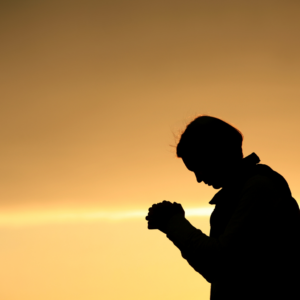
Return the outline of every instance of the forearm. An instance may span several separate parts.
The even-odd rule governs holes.
[[[174,215],[168,223],[167,232],[167,236],[180,250],[182,255],[194,269],[204,277],[207,281],[212,282],[214,277],[216,276],[216,269],[214,266],[220,251],[220,247],[217,240],[206,235],[200,230],[191,225],[189,221],[184,218],[185,217],[178,215]]]

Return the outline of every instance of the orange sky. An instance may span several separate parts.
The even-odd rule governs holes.
[[[4,1],[0,3],[0,95],[0,134],[1,138],[0,199],[0,265],[0,280],[5,283],[0,292],[0,298],[6,300],[19,300],[154,299],[181,299],[188,293],[188,299],[209,299],[209,284],[181,259],[179,251],[159,232],[147,231],[142,214],[134,218],[123,217],[113,221],[103,216],[147,211],[153,203],[167,200],[179,202],[188,208],[205,208],[216,190],[198,183],[193,175],[175,155],[173,132],[178,133],[195,115],[204,113],[222,118],[239,128],[244,135],[244,156],[255,152],[261,160],[286,178],[296,200],[300,199],[300,145],[298,137],[300,132],[299,110],[300,106],[300,38],[299,1],[189,1],[128,1],[112,0]],[[209,213],[204,216],[192,217],[193,223],[209,234]]]

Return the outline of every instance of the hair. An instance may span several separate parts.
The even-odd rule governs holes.
[[[181,136],[176,148],[177,157],[181,158],[185,156],[202,153],[206,153],[210,155],[225,155],[231,159],[242,159],[243,157],[242,145],[243,139],[243,134],[236,128],[232,125],[218,118],[201,114],[188,124]]]

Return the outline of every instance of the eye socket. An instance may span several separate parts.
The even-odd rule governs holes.
[[[210,161],[206,158],[208,157],[199,156],[195,157],[191,156],[187,156],[182,158],[183,161],[188,170],[192,171],[193,172],[198,172],[203,173],[207,172],[210,168]]]

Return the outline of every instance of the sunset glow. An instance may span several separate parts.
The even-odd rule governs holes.
[[[300,1],[277,0],[229,1],[177,1],[161,0],[141,1],[47,0],[27,1],[0,1],[0,97],[0,266],[0,300],[209,300],[210,284],[187,264],[176,247],[159,230],[148,230],[145,218],[149,207],[164,200],[181,203],[190,222],[206,234],[210,233],[210,215],[215,206],[208,203],[218,190],[196,181],[195,176],[175,154],[176,137],[196,115],[205,114],[221,118],[238,128],[244,135],[243,156],[256,152],[261,161],[282,175],[287,181],[295,199],[300,202],[300,55]]]

